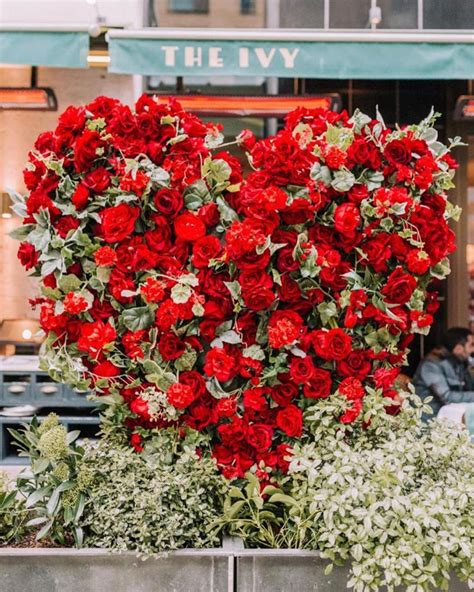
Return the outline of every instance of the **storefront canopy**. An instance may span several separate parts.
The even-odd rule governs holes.
[[[297,78],[375,79],[470,79],[474,77],[474,37],[472,33],[368,31],[358,32],[301,30],[179,29],[150,28],[139,30],[111,30],[108,34],[111,62],[110,71],[118,73],[183,76],[190,75],[231,75]]]
[[[87,59],[89,48],[89,35],[87,27],[77,28],[54,26],[37,26],[33,27],[21,25],[12,25],[4,26],[0,25],[0,63],[39,66],[74,67],[87,67]]]

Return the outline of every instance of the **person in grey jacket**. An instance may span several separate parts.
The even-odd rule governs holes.
[[[471,332],[466,328],[455,327],[449,329],[443,337],[442,342],[443,347],[428,354],[420,363],[414,375],[413,382],[417,394],[423,399],[430,396],[434,398],[430,403],[435,417],[443,405],[455,403],[474,403],[474,379],[470,373],[468,365],[469,358],[474,350],[474,341]],[[434,416],[423,416],[426,421]]]

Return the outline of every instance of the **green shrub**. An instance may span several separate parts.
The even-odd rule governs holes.
[[[119,550],[131,550],[143,553],[150,553],[188,547],[211,547],[219,544],[219,538],[210,532],[209,527],[222,512],[223,497],[228,485],[218,471],[213,460],[205,456],[201,459],[196,452],[196,447],[207,447],[206,441],[196,432],[190,432],[184,440],[173,430],[161,430],[154,435],[141,454],[137,454],[128,447],[120,448],[104,440],[95,443],[88,451],[85,463],[94,476],[89,492],[90,498],[84,513],[84,528],[87,533],[87,545]]]
[[[7,474],[0,471],[0,546],[17,542],[25,535],[26,531],[25,524],[28,516],[28,512],[25,507],[23,500],[17,496],[17,493],[9,479]]]
[[[446,590],[450,572],[455,571],[462,580],[474,580],[474,446],[470,445],[468,433],[450,424],[433,420],[427,428],[417,421],[416,413],[387,419],[385,426],[380,424],[354,439],[347,439],[344,430],[327,430],[324,426],[324,413],[319,405],[318,417],[314,417],[314,429],[318,437],[295,448],[288,475],[277,487],[269,486],[261,493],[258,481],[250,474],[246,488],[232,488],[225,504],[224,518],[221,522],[232,534],[242,536],[249,547],[295,548],[319,550],[336,564],[352,563],[350,584],[358,592],[381,589],[384,585],[390,592],[400,585],[413,592],[439,587]]]

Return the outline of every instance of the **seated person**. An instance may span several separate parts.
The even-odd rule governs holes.
[[[448,330],[442,340],[442,348],[435,350],[426,356],[420,363],[415,373],[413,381],[417,394],[423,399],[430,396],[434,398],[430,403],[435,417],[443,406],[451,404],[474,403],[474,380],[469,371],[468,363],[470,355],[474,350],[474,341],[471,332],[466,328],[455,327]],[[425,416],[425,421],[434,416]]]

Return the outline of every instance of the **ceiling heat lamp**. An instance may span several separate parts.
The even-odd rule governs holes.
[[[31,87],[0,87],[0,110],[24,110],[47,111],[57,111],[57,100],[53,88],[37,87],[37,69],[33,65],[31,75]]]

